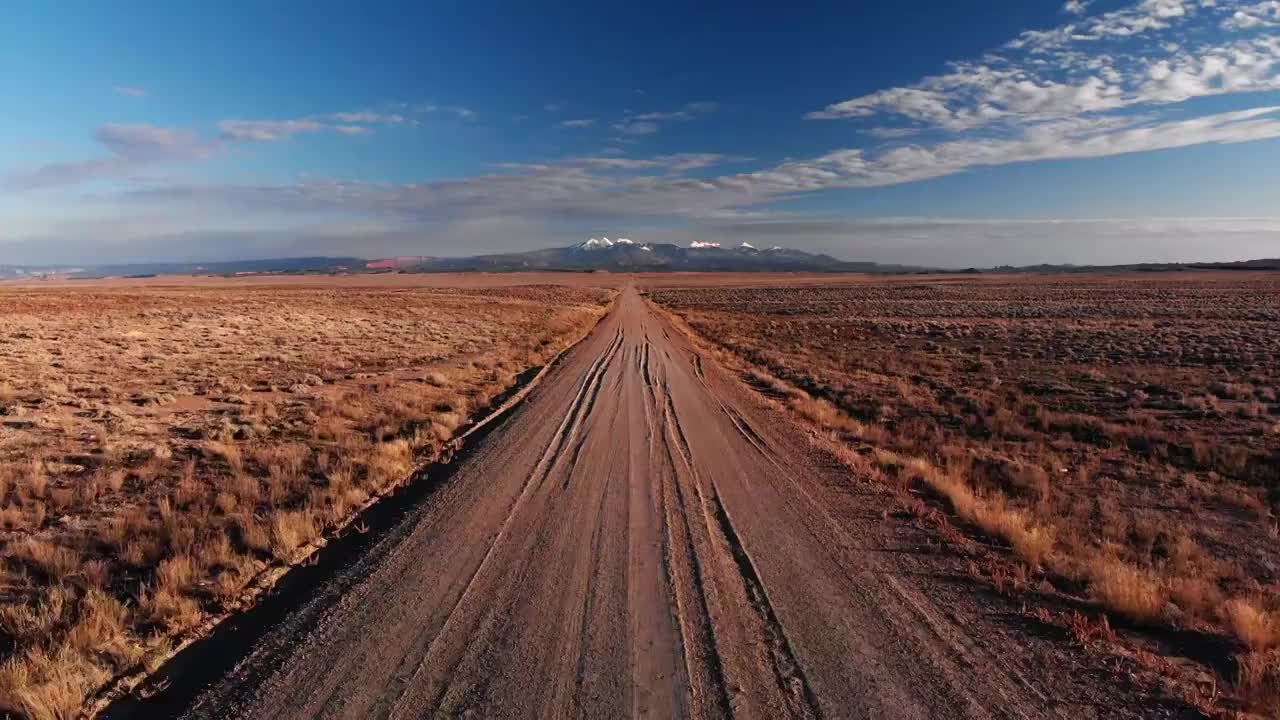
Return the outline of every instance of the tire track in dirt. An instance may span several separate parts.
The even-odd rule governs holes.
[[[664,512],[668,534],[664,539],[664,562],[673,570],[677,615],[685,652],[686,672],[690,678],[702,678],[704,683],[692,683],[690,690],[695,706],[704,708],[703,717],[734,717],[722,660],[717,646],[706,592],[707,582],[697,553],[687,510],[688,504],[680,484],[673,474],[662,476]],[[663,446],[670,468],[674,471],[677,467],[675,453],[679,453],[687,468],[689,462],[676,435],[678,431],[671,420],[670,407],[668,403],[664,408],[668,440]]]
[[[568,439],[577,434],[583,420],[590,412],[600,388],[602,378],[622,344],[622,336],[619,330],[612,342],[590,367],[569,409],[542,456],[512,504],[500,530],[493,538],[485,555],[475,569],[439,631],[427,646],[421,660],[416,663],[411,676],[397,675],[393,691],[386,706],[388,714],[395,715],[394,709],[404,690],[425,667],[437,640],[448,631],[458,609],[467,599],[477,580],[489,564],[498,546],[506,536],[516,515],[531,492],[545,481]],[[443,694],[446,688],[442,689],[436,705],[443,701]]]
[[[570,442],[574,443],[568,467],[576,466],[576,456],[582,450],[584,421],[591,416],[601,392],[606,374],[624,348],[624,335],[619,329],[611,342],[589,369],[565,415],[526,483],[524,488],[481,564],[476,570],[437,638],[450,631],[449,623],[492,557],[508,532],[522,505],[532,493],[539,491],[566,457],[565,449]],[[441,683],[431,703],[437,715],[466,713],[465,708],[456,708],[451,712],[445,712],[449,696],[458,693],[459,683]],[[512,595],[506,605],[486,613],[476,631],[484,635],[493,625],[497,616],[510,613],[518,598]],[[392,703],[392,717],[411,717],[415,710],[401,702],[402,694]],[[415,677],[431,665],[433,644],[428,649],[415,671]],[[483,694],[485,687],[485,678],[472,683],[468,694]],[[458,657],[446,674],[453,675],[459,665],[469,658],[464,653]],[[525,564],[519,571],[521,582],[534,568]],[[567,489],[572,473],[565,473],[561,490]],[[599,547],[594,533],[592,547]],[[584,615],[589,606],[584,605]],[[591,598],[588,593],[583,600]]]
[[[772,667],[779,688],[788,699],[789,716],[799,718],[814,719],[822,717],[815,697],[785,635],[785,631],[775,612],[753,563],[747,554],[713,485],[710,503],[722,537],[729,549],[753,608],[759,616],[767,635],[767,644],[773,661]]]
[[[1029,678],[1000,670],[975,629],[959,626],[905,575],[877,556],[880,510],[849,494],[849,479],[835,463],[817,458],[807,438],[750,395],[628,289],[598,328],[467,457],[437,494],[335,592],[318,596],[314,631],[292,635],[289,622],[262,638],[264,666],[230,674],[185,702],[190,718],[414,718],[418,717],[617,718],[1034,717],[1052,714]]]
[[[821,713],[774,610],[768,599],[758,573],[746,552],[724,507],[714,481],[703,482],[697,470],[688,438],[676,410],[670,391],[666,389],[664,396],[667,422],[672,434],[672,444],[681,455],[684,473],[696,499],[696,504],[704,521],[700,529],[713,553],[717,554],[715,565],[736,570],[716,578],[726,602],[745,599],[745,606],[756,615],[752,630],[759,635],[759,647],[768,648],[769,664],[778,690],[784,699],[787,717],[813,719],[821,717]],[[770,703],[774,713],[781,708]],[[720,614],[728,615],[723,609]]]

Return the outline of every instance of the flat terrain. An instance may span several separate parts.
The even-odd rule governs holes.
[[[68,714],[116,674],[159,671],[138,693],[107,709],[107,717],[1063,717],[1194,717],[1273,712],[1280,694],[1280,533],[1276,523],[1280,447],[1280,279],[1258,274],[1020,276],[624,275],[590,274],[181,279],[5,284],[0,297],[0,534],[4,571],[0,612],[0,710],[44,718]],[[555,356],[555,362],[463,446],[458,436]],[[166,665],[171,648],[224,613],[239,615]],[[246,593],[309,557],[253,609]]]
[[[276,284],[230,280],[6,284],[0,294],[0,710],[46,717],[71,711],[111,676],[149,666],[178,638],[210,617],[238,608],[247,588],[268,571],[297,560],[317,538],[348,520],[362,505],[406,480],[416,464],[451,452],[454,433],[532,366],[537,366],[586,332],[603,313],[608,292],[543,285],[431,288],[379,281],[351,287],[315,277]]]
[[[1141,714],[1069,655],[1019,629],[1010,609],[958,588],[956,558],[932,552],[924,531],[882,513],[887,499],[849,478],[849,471],[691,343],[629,288],[610,313],[459,466],[419,513],[410,514],[362,559],[264,634],[232,671],[182,704],[187,717],[810,717],[1033,717],[1134,716]],[[1175,710],[1152,703],[1146,711],[1162,715]]]
[[[886,278],[812,286],[715,288],[676,279],[651,278],[653,299],[742,366],[747,376],[856,453],[849,460],[856,473],[897,489],[908,506],[939,507],[961,530],[1008,544],[1016,564],[998,567],[991,581],[1016,593],[1031,590],[1051,608],[1083,607],[1121,629],[1126,648],[1151,653],[1150,662],[1190,686],[1212,677],[1216,687],[1234,687],[1234,702],[1260,709],[1280,707],[1280,530],[1280,278],[1263,274],[1116,275]]]

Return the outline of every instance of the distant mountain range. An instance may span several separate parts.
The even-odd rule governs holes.
[[[1203,270],[1280,270],[1280,259],[1200,263],[1154,263],[1105,266],[1045,265],[1014,267],[952,269],[842,261],[830,256],[779,247],[759,249],[745,242],[733,247],[723,247],[717,242],[695,241],[686,247],[668,243],[639,243],[626,239],[592,238],[574,245],[530,251],[448,258],[409,256],[373,259],[349,257],[310,257],[200,263],[151,263],[79,266],[28,266],[0,265],[0,279],[52,277],[77,278],[128,277],[189,274],[222,275],[405,272],[518,272],[522,271],[627,272],[734,272],[999,273],[1162,272]]]
[[[479,271],[502,272],[534,270],[603,271],[627,272],[632,271],[726,271],[747,272],[751,271],[882,272],[907,269],[899,266],[885,266],[867,262],[845,262],[826,255],[776,247],[760,250],[746,243],[726,249],[715,243],[694,242],[689,248],[667,243],[636,243],[627,239],[592,238],[577,245],[526,252],[485,255],[461,258],[430,258],[403,268],[429,272],[452,271]]]
[[[301,273],[363,271],[368,260],[351,257],[301,257],[270,259],[199,263],[162,262],[126,264],[30,266],[0,265],[0,279],[33,278],[54,276],[75,278],[140,277],[162,275],[217,275]]]

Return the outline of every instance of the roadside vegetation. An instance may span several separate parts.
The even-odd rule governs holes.
[[[994,549],[1001,562],[973,562],[974,573],[1004,592],[1021,594],[1035,609],[1029,617],[1064,627],[1077,639],[1135,658],[1208,715],[1246,710],[1270,716],[1280,711],[1280,282],[1273,274],[1166,274],[1162,275],[867,278],[861,282],[804,287],[656,288],[649,296],[741,370],[744,380],[809,421],[856,474],[890,488],[917,517],[934,520],[952,543]]]
[[[0,287],[0,713],[33,718],[71,717],[112,679],[155,667],[180,642],[217,617],[240,607],[284,566],[297,562],[368,503],[408,480],[418,465],[450,457],[457,432],[530,369],[543,364],[594,326],[611,297],[605,291],[544,286],[467,289],[422,288],[338,289],[320,283],[276,287],[221,281],[183,287],[104,285],[52,289]]]

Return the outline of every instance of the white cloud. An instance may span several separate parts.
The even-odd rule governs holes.
[[[904,145],[873,153],[856,148],[836,150],[811,159],[787,161],[762,170],[709,177],[687,177],[683,171],[735,160],[711,153],[668,155],[639,159],[616,157],[580,158],[558,163],[506,166],[509,172],[452,180],[402,185],[332,182],[309,182],[295,185],[159,188],[137,191],[125,196],[169,203],[192,202],[292,212],[341,211],[380,217],[401,216],[435,221],[493,217],[523,217],[535,220],[569,217],[717,218],[741,216],[783,198],[827,189],[887,186],[955,174],[980,167],[1046,160],[1088,158],[1214,143],[1236,143],[1280,137],[1280,107],[1267,107],[1174,121],[1121,118],[1070,119],[1038,124],[1005,138],[969,138],[931,144]]]
[[[335,120],[345,123],[376,124],[398,124],[403,123],[405,119],[403,115],[396,113],[381,113],[370,111],[361,111],[357,112],[342,112],[334,113],[331,117]]]
[[[614,129],[626,135],[636,136],[653,134],[659,132],[659,127],[655,122],[638,120],[625,120],[614,125]]]
[[[659,156],[654,159],[676,172],[684,172],[729,163],[739,163],[751,160],[751,158],[717,153],[679,153]]]
[[[920,129],[913,127],[887,128],[889,127],[876,127],[865,130],[866,133],[874,137],[882,139],[898,139],[910,137],[920,133]]]
[[[613,128],[622,134],[636,136],[654,134],[660,130],[660,123],[669,122],[683,122],[693,120],[698,116],[714,112],[719,109],[719,104],[711,101],[688,102],[678,110],[637,113],[628,112],[621,121],[614,124]]]
[[[333,113],[329,115],[279,120],[225,120],[219,123],[219,131],[224,139],[243,142],[264,142],[285,140],[297,134],[330,131],[345,135],[368,135],[374,132],[372,125],[399,125],[407,120],[401,113],[378,112],[365,110]]]
[[[171,162],[196,160],[208,157],[216,148],[216,144],[203,141],[194,133],[184,130],[141,124],[108,124],[96,129],[94,139],[107,151],[107,155],[81,161],[51,163],[7,175],[0,185],[9,190],[28,190],[80,183],[99,179],[132,174],[151,166]]]
[[[1235,143],[1280,138],[1280,106],[1214,113],[1185,101],[1211,96],[1280,90],[1280,39],[1266,28],[1280,21],[1280,0],[1141,0],[1118,10],[1092,15],[1089,0],[1070,0],[1062,8],[1067,17],[1059,27],[1025,32],[979,59],[950,63],[943,71],[915,82],[839,101],[806,116],[815,119],[850,119],[868,142],[740,173],[705,169],[748,160],[719,153],[675,153],[634,158],[616,147],[593,156],[499,165],[489,174],[439,181],[397,184],[310,180],[296,184],[152,186],[140,183],[112,198],[123,202],[226,207],[290,216],[332,213],[395,223],[471,223],[474,228],[494,220],[543,224],[588,218],[742,222],[776,215],[773,204],[805,193],[914,182],[998,165],[1127,154],[1213,143]],[[202,141],[196,134],[147,126],[106,126],[96,136],[106,155],[90,161],[49,165],[9,177],[9,188],[41,187],[107,177],[132,177],[151,164],[203,157],[222,144],[279,141],[309,133],[369,134],[385,125],[414,124],[433,112],[472,120],[476,112],[458,105],[394,106],[399,112],[367,110],[276,120],[233,119],[220,122],[218,140]],[[563,128],[607,127],[618,145],[633,145],[675,123],[692,122],[720,109],[705,100],[665,109],[625,110],[609,119],[571,118],[555,124]]]
[[[631,158],[611,156],[571,158],[558,164],[506,166],[515,169],[546,169],[564,166],[572,166],[599,169],[625,170],[664,169],[672,173],[681,173],[722,164],[745,162],[751,158],[715,153],[677,153],[656,156],[649,158]]]
[[[1073,21],[1052,29],[1028,31],[977,61],[952,62],[946,72],[924,78],[912,85],[890,88],[835,103],[807,115],[811,119],[899,118],[953,132],[1038,122],[1083,114],[1098,114],[1133,106],[1167,104],[1204,96],[1280,89],[1280,38],[1257,29],[1268,23],[1280,23],[1280,0],[1244,4],[1201,0],[1143,0],[1127,8]],[[1085,11],[1084,3],[1068,3],[1066,12]],[[1224,38],[1217,25],[1236,33]]]
[[[800,238],[816,249],[836,250],[846,242],[844,256],[868,248],[874,260],[968,265],[1004,262],[1216,259],[1224,253],[1205,251],[1204,236],[1175,253],[1176,242],[1135,246],[1133,258],[1107,255],[1123,235],[1106,228],[1078,225],[1111,244],[1065,243],[1078,255],[1053,255],[1052,247],[1031,242],[1020,256],[1013,239],[1059,237],[1055,226],[985,224],[975,238],[995,238],[985,257],[964,244],[968,226],[952,224],[905,233],[809,222],[786,224],[770,206],[778,200],[823,190],[894,185],[959,173],[979,167],[1059,159],[1086,158],[1214,143],[1234,143],[1280,138],[1280,107],[1267,107],[1175,120],[1127,117],[1074,117],[1032,124],[1001,136],[966,137],[939,142],[898,145],[875,151],[846,148],[749,172],[691,177],[689,171],[748,159],[712,153],[680,153],[637,158],[611,155],[502,166],[502,172],[451,180],[401,184],[316,180],[280,185],[144,185],[98,197],[100,203],[119,209],[163,208],[167,212],[191,211],[205,217],[274,218],[277,225],[313,222],[316,217],[339,217],[376,226],[431,229],[428,236],[446,244],[456,228],[547,227],[568,222],[624,222],[668,228],[677,220],[696,227],[732,227],[734,243],[748,235],[771,243]],[[90,165],[46,171],[95,178],[167,159],[197,156],[210,150],[190,133],[146,126],[110,126],[97,134],[110,156]],[[1239,231],[1231,247],[1254,256],[1263,239],[1277,240],[1275,231]],[[377,236],[391,244],[420,242],[423,230]],[[693,234],[710,242],[721,237],[698,230]],[[850,235],[860,238],[863,245],[848,247]]]
[[[412,111],[416,113],[422,114],[443,113],[452,114],[464,120],[471,120],[476,118],[479,114],[474,110],[463,106],[455,105],[440,105],[432,103],[422,103],[412,107]]]
[[[1180,53],[1173,57],[1152,62],[1146,68],[1146,80],[1136,89],[1136,96],[1148,102],[1178,102],[1197,97],[1280,89],[1280,39],[1272,38],[1242,41],[1203,50],[1198,54]]]
[[[96,129],[94,139],[108,151],[108,155],[81,161],[51,163],[11,173],[0,181],[0,186],[10,190],[27,190],[69,185],[105,178],[132,176],[147,167],[159,164],[204,159],[226,144],[237,143],[282,141],[302,133],[331,132],[348,136],[371,135],[375,124],[397,124],[405,121],[402,115],[364,112],[335,112],[330,116],[279,120],[256,120],[230,119],[219,122],[217,139],[203,139],[194,131],[141,124],[108,124]]]
[[[224,120],[218,124],[220,134],[226,139],[236,141],[276,141],[286,139],[298,133],[313,132],[319,131],[328,127],[313,119],[294,119],[292,120]]]
[[[138,98],[145,97],[149,94],[146,89],[138,86],[121,85],[113,87],[113,91],[121,95]]]
[[[630,120],[647,121],[655,121],[686,120],[691,119],[692,115],[686,111],[653,112],[643,113],[628,116]]]
[[[695,221],[679,227],[655,226],[644,230],[646,242],[733,246],[745,240],[758,247],[773,244],[828,253],[843,259],[960,268],[1003,264],[1173,262],[1236,260],[1274,256],[1280,234],[1280,217],[1193,217],[1032,219],[916,217],[893,217],[850,220],[804,217],[774,218],[731,217],[721,220]],[[72,222],[42,223],[14,232],[10,226],[0,229],[0,261],[23,264],[134,262],[162,259],[206,261],[314,255],[382,257],[396,255],[459,255],[567,245],[580,239],[580,232],[524,218],[500,217],[419,224],[392,221],[280,222],[201,215],[176,215],[141,209],[132,214],[89,215]],[[520,245],[511,246],[509,238],[520,238]]]
[[[908,217],[855,220],[734,220],[697,227],[696,236],[733,244],[746,238],[758,244],[785,243],[855,260],[957,268],[1050,263],[1083,264],[1115,264],[1145,262],[1192,262],[1241,260],[1275,256],[1280,232],[1280,218],[1191,218],[985,219]]]
[[[1222,21],[1222,27],[1227,30],[1247,30],[1262,27],[1273,27],[1280,26],[1280,0],[1266,0],[1236,9],[1230,17]]]
[[[100,127],[95,134],[95,139],[112,152],[120,156],[156,158],[189,157],[205,155],[207,150],[195,134],[184,130],[141,124],[110,124]]]

